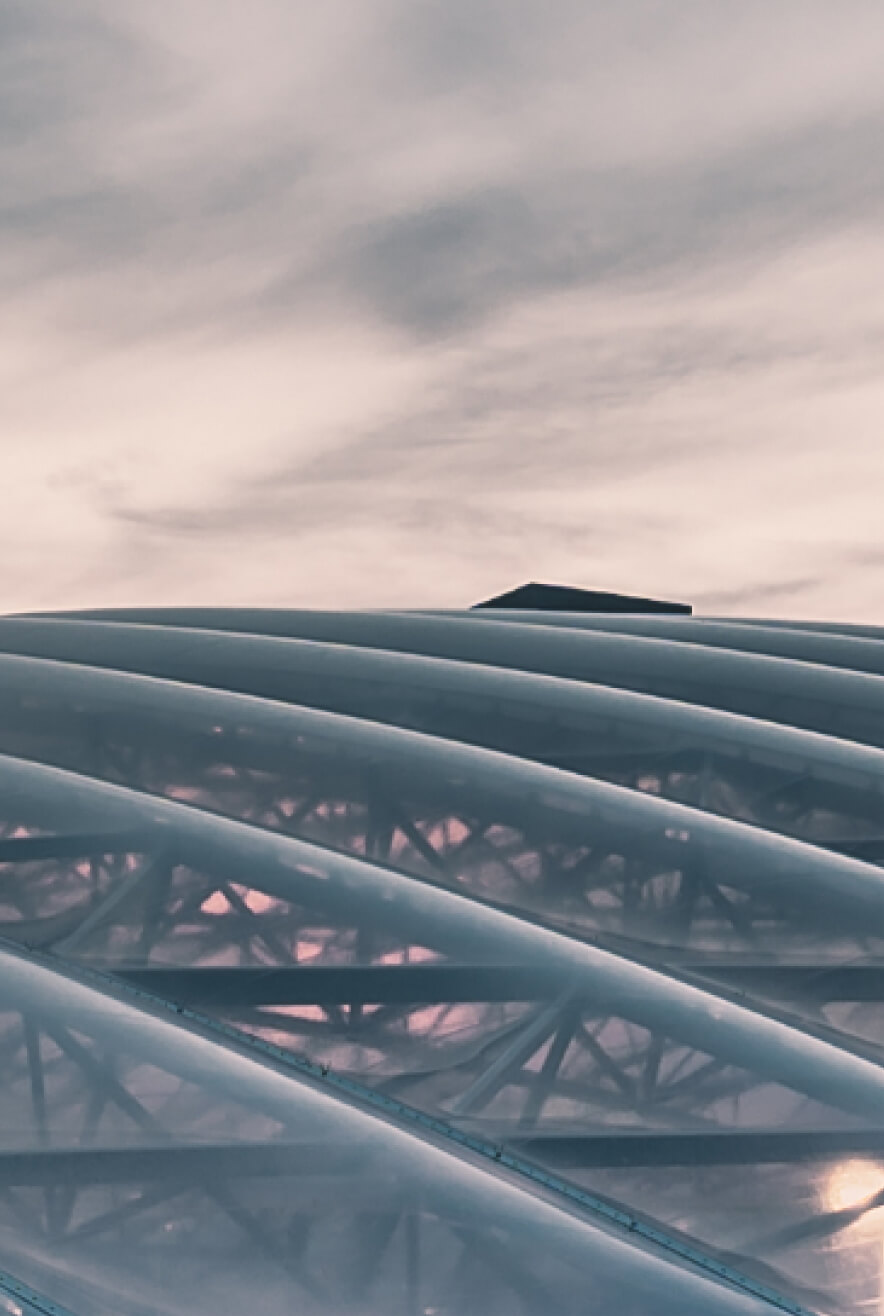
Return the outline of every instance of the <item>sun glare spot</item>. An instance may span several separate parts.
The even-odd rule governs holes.
[[[834,1211],[852,1210],[863,1205],[884,1189],[884,1169],[877,1163],[857,1159],[845,1162],[837,1166],[830,1175],[825,1186],[825,1199],[829,1210]]]

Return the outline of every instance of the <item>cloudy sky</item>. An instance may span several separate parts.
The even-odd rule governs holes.
[[[4,489],[0,610],[133,602],[234,602],[315,606],[460,605],[532,577],[686,599],[705,612],[884,619],[884,3],[864,0],[222,0],[0,0],[0,435]]]

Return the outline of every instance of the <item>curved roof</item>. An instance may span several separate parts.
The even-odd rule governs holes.
[[[505,614],[493,610],[444,616],[205,610],[0,619],[0,1301],[25,1312],[115,1313],[458,1312],[793,1313],[880,1311],[884,1288],[884,640],[808,628],[675,617]]]

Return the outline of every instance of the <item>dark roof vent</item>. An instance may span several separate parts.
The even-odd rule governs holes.
[[[651,613],[692,614],[691,605],[558,585],[530,582],[502,594],[475,604],[474,608],[487,608],[566,612],[611,613]]]

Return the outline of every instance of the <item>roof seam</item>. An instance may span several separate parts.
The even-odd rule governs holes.
[[[380,1113],[399,1127],[427,1134],[472,1153],[493,1166],[506,1168],[521,1179],[550,1192],[558,1203],[565,1203],[587,1216],[599,1218],[614,1228],[642,1240],[730,1286],[751,1295],[792,1316],[817,1316],[814,1312],[773,1289],[621,1208],[507,1151],[501,1144],[492,1143],[460,1130],[437,1117],[428,1115],[398,1100],[364,1086],[342,1074],[335,1073],[329,1065],[317,1063],[209,1017],[93,967],[74,965],[31,951],[28,957],[41,962],[53,970],[94,985],[105,994],[126,995],[195,1026],[203,1034],[244,1054],[280,1066],[292,1076],[299,1075],[354,1102],[363,1110]],[[0,940],[0,946],[21,956],[22,948]],[[51,1316],[73,1316],[60,1309],[48,1308]]]
[[[39,1293],[6,1271],[0,1268],[0,1293],[16,1301],[23,1301],[35,1312],[39,1313],[43,1316],[75,1316],[74,1312],[69,1309],[58,1304],[51,1299]]]

